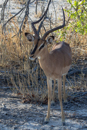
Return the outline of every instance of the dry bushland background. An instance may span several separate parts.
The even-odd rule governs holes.
[[[29,32],[29,23],[26,22],[25,26],[26,27],[22,29],[22,33],[18,35],[17,36],[17,32],[19,32],[19,24],[17,24],[17,19],[15,18],[13,18],[10,23],[11,24],[11,28],[9,30],[9,26],[6,26],[6,34],[2,33],[2,25],[0,25],[0,78],[1,76],[0,83],[1,81],[0,85],[3,86],[9,86],[14,92],[23,97],[23,102],[38,102],[47,103],[47,92],[46,77],[43,71],[40,67],[38,61],[39,60],[36,60],[33,62],[29,60],[29,54],[32,47],[32,43],[28,42],[24,34],[26,31]],[[87,91],[87,79],[86,81],[87,75],[87,34],[83,35],[76,33],[72,28],[67,31],[64,29],[63,29],[59,32],[55,32],[56,39],[55,40],[53,44],[55,44],[56,40],[57,42],[61,40],[61,35],[61,33],[65,31],[64,39],[62,39],[63,40],[68,43],[70,44],[72,51],[72,63],[71,68],[67,76],[66,85],[67,97],[71,96],[68,94],[80,91],[84,92]],[[22,4],[24,4],[26,2],[24,1],[18,1]],[[53,45],[52,45],[47,48],[50,50],[52,50],[51,49]],[[57,97],[55,93],[55,97],[57,100]],[[42,33],[44,33],[43,30]]]

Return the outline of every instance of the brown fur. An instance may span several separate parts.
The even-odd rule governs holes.
[[[58,79],[56,78],[63,76],[61,75],[67,73],[71,64],[71,50],[68,44],[64,42],[62,42],[62,43],[54,45],[54,46],[51,52],[49,54],[47,47],[47,46],[43,48],[42,52],[38,55],[40,56],[39,62],[41,67],[45,73],[47,77],[49,77],[53,79]]]

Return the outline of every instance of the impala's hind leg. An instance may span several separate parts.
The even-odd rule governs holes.
[[[62,97],[62,78],[59,78],[58,81],[58,96],[60,104],[61,110],[61,116],[63,125],[65,125],[65,115],[63,110]]]
[[[54,105],[55,103],[55,89],[56,85],[55,87],[56,83],[56,80],[54,80],[54,85],[52,93],[52,98],[51,105]]]
[[[67,102],[67,98],[65,89],[65,85],[66,75],[63,75],[63,96],[64,102]]]

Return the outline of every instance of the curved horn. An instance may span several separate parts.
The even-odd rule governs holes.
[[[63,9],[62,7],[63,15],[63,24],[59,26],[52,29],[51,29],[44,34],[42,38],[43,39],[45,39],[49,33],[53,33],[52,32],[62,28],[65,26],[65,14]]]
[[[39,33],[42,26],[44,20],[43,17],[44,19],[44,17],[47,13],[51,0],[49,0],[48,5],[46,10],[40,19],[31,23],[33,30],[36,36],[39,37]],[[42,20],[41,24],[39,26],[38,32],[36,29],[34,25],[35,24],[39,23],[43,18],[43,22]]]

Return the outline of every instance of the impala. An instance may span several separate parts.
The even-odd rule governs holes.
[[[29,59],[32,60],[38,58],[40,66],[43,70],[47,78],[48,94],[48,112],[46,117],[45,122],[48,122],[50,117],[50,108],[52,93],[52,80],[58,80],[58,97],[60,102],[61,110],[61,115],[63,126],[65,123],[65,117],[63,109],[62,100],[62,95],[61,91],[62,87],[62,76],[67,74],[71,64],[71,49],[69,45],[65,42],[63,41],[59,43],[56,43],[53,47],[51,52],[49,54],[47,47],[47,45],[52,43],[54,39],[54,36],[50,36],[47,38],[48,35],[54,31],[55,31],[64,27],[65,25],[65,16],[63,8],[62,7],[63,17],[63,24],[59,26],[49,30],[41,37],[39,36],[40,30],[43,24],[43,22],[46,18],[46,16],[49,6],[51,2],[51,0],[49,0],[47,7],[44,13],[40,19],[31,23],[33,31],[34,31],[35,36],[29,33],[25,33],[25,35],[29,41],[34,41],[34,48],[35,49],[31,50]],[[38,28],[38,31],[35,27],[35,24],[39,23],[40,22],[41,22]]]

